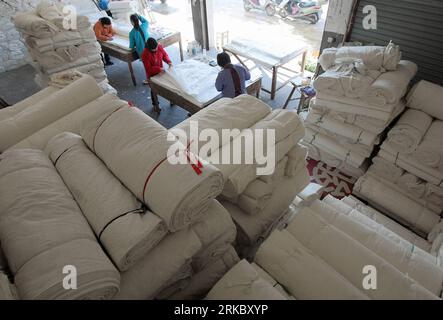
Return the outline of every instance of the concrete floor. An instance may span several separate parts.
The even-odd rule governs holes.
[[[152,111],[152,107],[149,87],[142,84],[145,74],[144,67],[140,61],[134,62],[133,66],[137,81],[137,86],[133,86],[130,77],[127,64],[113,58],[114,65],[106,68],[110,84],[118,91],[118,96],[123,100],[131,101],[142,110],[167,128],[173,127],[187,118],[187,112],[183,109],[177,106],[171,107],[168,101],[160,97],[160,105],[163,111],[159,114]],[[0,75],[0,97],[7,101],[9,104],[13,104],[35,93],[39,90],[38,86],[34,82],[35,71],[29,64],[18,69],[6,72]],[[286,86],[279,91],[275,100],[271,101],[269,94],[262,92],[260,98],[274,108],[279,108],[283,106],[290,91],[290,86]],[[178,47],[170,46],[167,50],[172,59],[173,63],[179,63],[179,52]],[[269,78],[265,77],[264,81],[265,86],[269,86]],[[298,101],[293,101],[289,106],[292,108],[297,105]]]

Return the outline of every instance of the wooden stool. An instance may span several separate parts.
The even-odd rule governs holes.
[[[299,100],[300,100],[297,108],[297,112],[299,115],[302,110],[302,106],[303,107],[307,101],[309,101],[312,97],[305,94],[305,93],[299,90],[307,86],[305,82],[307,78],[305,78],[301,76],[297,76],[290,81],[290,83],[293,87],[282,109],[286,109],[288,106],[290,101]],[[293,96],[296,91],[300,92],[300,97],[296,98],[293,98]]]

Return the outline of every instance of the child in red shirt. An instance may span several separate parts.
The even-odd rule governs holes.
[[[163,62],[167,63],[171,69],[172,63],[168,55],[160,43],[159,45],[154,38],[149,38],[146,43],[146,45],[141,58],[142,61],[146,70],[147,82],[149,85],[150,78],[164,71],[163,66]],[[151,91],[151,97],[154,111],[159,112],[161,111],[158,100],[157,96]]]

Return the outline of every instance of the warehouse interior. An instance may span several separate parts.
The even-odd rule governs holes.
[[[443,1],[433,0],[0,0],[0,300],[249,300],[429,300],[443,300],[443,22]]]

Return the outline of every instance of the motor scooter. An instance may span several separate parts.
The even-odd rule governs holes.
[[[276,10],[279,15],[283,18],[299,19],[308,21],[312,24],[316,24],[320,19],[322,12],[322,8],[320,4],[316,1],[304,0],[275,0],[277,5]]]
[[[274,16],[276,12],[276,7],[274,1],[270,0],[243,0],[244,9],[249,12],[249,11],[253,9],[258,10],[265,11],[268,16]]]

